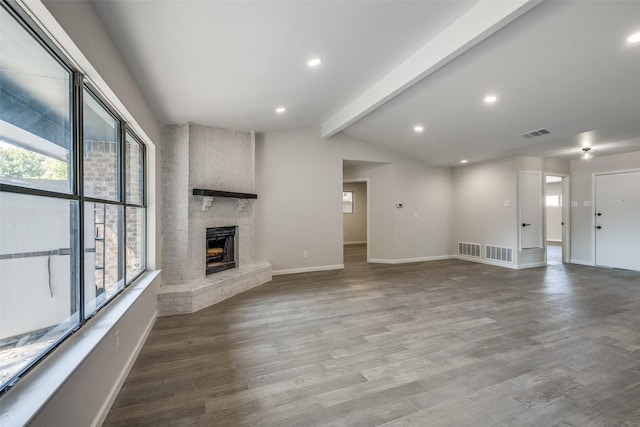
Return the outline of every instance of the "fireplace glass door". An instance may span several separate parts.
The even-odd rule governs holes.
[[[206,232],[206,275],[236,267],[234,242],[235,238],[235,231],[236,227],[232,226],[230,227],[224,227],[208,228]]]

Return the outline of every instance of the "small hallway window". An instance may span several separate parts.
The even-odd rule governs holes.
[[[354,191],[343,191],[342,202],[343,210],[343,214],[351,214],[355,213],[354,195]]]
[[[557,207],[561,206],[560,196],[558,195],[550,195],[546,196],[546,206],[551,207]]]

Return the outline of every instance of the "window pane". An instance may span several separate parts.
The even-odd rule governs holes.
[[[115,200],[119,200],[119,142],[120,138],[119,121],[85,88],[84,93],[83,122],[84,126],[84,157],[83,161],[84,169],[84,190],[85,196]]]
[[[45,197],[0,192],[0,388],[22,369],[48,349],[59,339],[78,324],[79,290],[77,275],[77,235],[72,225],[78,216],[78,203],[74,201]]]
[[[546,206],[552,207],[556,207],[560,206],[560,196],[558,195],[550,195],[546,196]]]
[[[343,207],[343,213],[354,213],[354,192],[352,191],[345,191],[347,192],[343,192],[343,199],[342,203]]]
[[[130,282],[144,270],[146,266],[145,247],[145,208],[140,208],[126,207],[126,231],[127,235],[126,240],[126,278],[128,283]]]
[[[127,186],[126,199],[127,203],[139,204],[139,205],[143,204],[143,164],[143,147],[131,134],[127,133],[126,138],[126,172]]]
[[[2,63],[0,70],[0,182],[20,186],[68,193],[72,192],[72,134],[71,115],[72,93],[72,73],[59,62],[4,9],[0,7],[0,48]]]
[[[86,202],[84,215],[85,225],[84,241],[85,249],[85,259],[84,263],[85,269],[85,317],[91,316],[95,311],[124,287],[124,277],[122,265],[122,251],[119,250],[123,233],[122,221],[123,213],[123,206]]]

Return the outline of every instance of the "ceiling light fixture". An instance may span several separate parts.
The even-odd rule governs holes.
[[[591,148],[589,147],[585,147],[581,149],[584,153],[581,157],[582,159],[587,160],[593,158],[593,156],[590,152]]]
[[[286,108],[284,107],[279,107],[274,111],[279,114],[284,114],[282,113],[286,112]]]
[[[462,164],[464,164],[468,163],[468,160],[464,159],[462,160],[460,160],[461,165]]]
[[[633,34],[632,35],[628,37],[627,41],[630,43],[639,43],[640,41],[640,32]]]
[[[497,96],[493,95],[489,95],[484,98],[485,103],[493,103],[497,101]]]
[[[323,61],[319,58],[313,58],[307,62],[307,65],[310,67],[315,67],[321,64],[322,62]]]
[[[423,132],[424,128],[423,126],[417,125],[413,128],[416,133],[418,133]]]

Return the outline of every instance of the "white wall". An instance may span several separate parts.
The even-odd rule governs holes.
[[[489,244],[513,249],[515,256],[518,246],[517,208],[518,204],[517,193],[517,174],[518,166],[515,158],[509,158],[468,165],[459,166],[454,169],[454,187],[455,199],[454,206],[455,224],[452,244],[457,248],[457,242],[480,243],[484,249],[484,244]]]
[[[84,327],[31,372],[24,377],[4,396],[0,425],[22,425],[30,414],[35,414],[30,425],[98,425],[106,414],[153,323],[156,313],[156,287],[159,283],[159,276],[149,274],[102,311]],[[53,1],[40,2],[32,0],[25,3],[36,17],[63,46],[64,50],[78,56],[74,60],[85,63],[87,58],[95,70],[125,107],[147,137],[156,144],[160,141],[160,128],[129,71],[98,17],[91,2]],[[160,160],[154,147],[150,145],[148,158],[149,196],[148,222],[152,229],[148,235],[149,242],[159,242],[160,224],[156,217],[161,202],[153,190],[159,186],[159,175],[154,174],[154,167]],[[153,268],[156,264],[155,254],[160,252],[159,245],[149,249],[149,265]],[[120,347],[116,354],[114,346],[116,332],[119,333]],[[44,380],[53,376],[54,380]]]
[[[366,243],[367,239],[367,186],[366,182],[352,182],[343,184],[343,191],[352,191],[354,195],[355,208],[353,213],[347,214],[343,214],[343,235],[345,244],[354,243]]]
[[[562,206],[546,206],[546,241],[561,242],[562,240]],[[562,195],[562,185],[561,181],[556,183],[547,183],[545,187],[545,196]],[[562,200],[563,204],[564,200]]]
[[[411,162],[404,164],[397,164],[395,171],[395,202],[403,202],[404,208],[394,210],[396,223],[395,238],[397,251],[396,259],[433,258],[453,254],[453,248],[451,244],[451,236],[453,224],[453,172],[451,168],[426,168],[418,163]]]
[[[625,170],[640,169],[640,151],[629,153],[607,156],[598,156],[588,160],[577,160],[571,161],[571,201],[577,202],[577,207],[571,207],[571,261],[576,263],[593,264],[594,260],[592,255],[593,245],[592,235],[593,229],[593,211],[592,206],[593,202],[593,173],[620,171]]]
[[[369,178],[370,257],[386,262],[394,262],[450,255],[451,205],[451,172],[449,168],[428,167],[405,156],[344,135],[338,135],[328,140],[321,139],[319,128],[312,127],[259,135],[256,140],[256,185],[258,196],[256,207],[256,233],[258,258],[272,263],[274,272],[294,271],[341,267],[343,262],[341,197],[343,174],[343,160],[387,163],[383,165],[367,166],[362,174],[343,177],[347,179]],[[405,202],[405,209],[395,209],[395,202]],[[309,256],[305,259],[302,254],[306,249]],[[384,246],[380,252],[375,249]]]
[[[529,157],[515,157],[484,162],[476,164],[459,166],[454,169],[454,230],[452,244],[457,246],[457,242],[480,243],[483,249],[486,244],[512,248],[514,256],[514,267],[519,268],[538,265],[544,262],[544,249],[518,251],[519,224],[518,219],[518,179],[520,171],[537,172],[562,175],[569,173],[569,165],[567,161]]]

